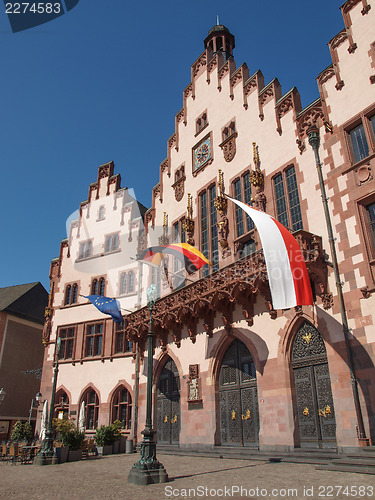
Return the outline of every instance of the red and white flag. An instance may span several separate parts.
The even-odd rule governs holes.
[[[242,202],[225,195],[232,201],[246,212],[253,221],[258,231],[262,245],[266,264],[273,305],[274,309],[287,309],[299,305],[313,305],[313,300],[310,282],[304,258],[301,250],[296,240],[292,235],[282,224],[266,213],[253,208]]]

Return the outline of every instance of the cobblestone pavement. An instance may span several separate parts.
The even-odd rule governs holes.
[[[168,472],[170,479],[169,483],[144,486],[127,485],[127,477],[131,467],[139,456],[135,455],[116,455],[58,465],[40,467],[32,465],[0,463],[0,498],[12,499],[75,500],[81,499],[100,500],[112,499],[137,500],[156,500],[192,498],[228,498],[237,499],[241,498],[256,499],[272,498],[355,499],[375,498],[375,477],[371,475],[323,471],[317,471],[314,465],[277,463],[259,461],[162,455],[158,456]]]

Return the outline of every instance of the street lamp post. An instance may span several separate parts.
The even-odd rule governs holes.
[[[57,340],[56,351],[56,362],[54,370],[54,374],[50,406],[49,417],[44,439],[42,443],[42,447],[40,451],[37,455],[34,460],[34,465],[44,465],[57,464],[58,460],[56,455],[54,451],[53,442],[52,422],[53,418],[54,410],[54,401],[55,399],[59,359],[59,354],[61,342],[60,336]]]
[[[156,451],[155,432],[152,427],[152,402],[153,352],[154,334],[152,328],[152,315],[156,297],[156,286],[151,284],[147,291],[147,305],[150,311],[150,316],[148,336],[147,382],[146,419],[146,423],[145,428],[142,433],[144,437],[140,445],[140,459],[133,466],[128,477],[128,483],[140,485],[144,485],[152,483],[163,483],[168,481],[168,475],[163,465],[156,459]]]
[[[32,415],[33,410],[37,410],[42,399],[42,395],[38,390],[38,392],[35,397],[35,400],[36,406],[34,406],[34,398],[32,399],[30,408],[29,413],[29,417],[28,421],[30,425],[31,421]]]
[[[308,140],[314,152],[324,210],[333,267],[341,316],[348,361],[355,407],[357,420],[358,438],[364,442],[366,438],[358,391],[358,382],[355,376],[351,350],[349,342],[349,329],[347,316],[339,270],[336,251],[335,242],[328,205],[328,199],[326,194],[322,171],[322,166],[320,161],[319,150],[320,142],[319,129],[314,123],[307,130]]]

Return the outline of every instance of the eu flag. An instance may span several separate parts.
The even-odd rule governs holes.
[[[118,301],[116,299],[98,295],[83,296],[89,299],[96,308],[102,313],[110,315],[116,323],[123,322],[123,318],[121,314]]]

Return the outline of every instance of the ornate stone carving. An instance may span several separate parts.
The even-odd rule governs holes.
[[[255,194],[253,197],[253,205],[257,208],[262,211],[266,211],[266,197],[264,193],[264,176],[260,169],[260,161],[258,148],[255,142],[253,142],[253,158],[255,169],[250,172],[250,181],[251,185],[255,187]]]
[[[218,237],[218,241],[220,245],[222,252],[222,258],[224,259],[231,255],[231,253],[228,242],[229,226],[227,215],[227,199],[224,195],[224,180],[223,173],[221,169],[219,169],[219,177],[218,184],[219,192],[218,196],[214,199],[214,205],[218,213],[217,219]]]
[[[329,46],[333,49],[335,49],[339,47],[348,37],[347,33],[345,28],[340,32],[329,42]]]
[[[173,190],[174,188],[175,194],[175,198],[177,202],[181,201],[184,195],[184,186],[186,178],[185,176],[181,176],[172,186]]]
[[[321,73],[320,74],[318,78],[318,81],[320,85],[324,84],[327,81],[332,77],[335,75],[333,65],[331,65],[327,68]]]
[[[187,236],[187,243],[193,246],[194,246],[195,242],[194,237],[194,231],[195,225],[194,221],[192,217],[192,197],[190,193],[188,193],[187,215],[187,217],[183,220],[182,225],[184,231],[186,232]]]
[[[194,78],[198,73],[200,68],[204,66],[206,66],[207,62],[206,51],[201,54],[201,55],[192,66],[192,74]]]
[[[251,327],[254,314],[253,309],[256,295],[264,297],[266,308],[272,318],[276,318],[278,312],[273,309],[272,304],[265,261],[262,251],[258,251],[219,270],[203,280],[197,281],[158,300],[155,305],[153,316],[155,320],[155,334],[162,339],[161,346],[166,347],[169,332],[178,346],[184,326],[192,342],[196,341],[198,320],[202,319],[207,335],[212,336],[213,332],[215,313],[219,314],[222,319],[222,324],[230,331],[233,311],[236,303],[242,307],[244,317]],[[322,249],[321,238],[305,231],[300,230],[296,233],[307,267],[311,279],[314,284],[317,295],[322,297],[323,305],[332,295],[327,293],[327,266]],[[149,310],[145,307],[128,315],[125,329],[128,337],[144,344],[147,337],[149,317]]]
[[[344,85],[345,85],[343,80],[341,80],[337,82],[335,86],[335,87],[338,91],[342,89]]]
[[[298,139],[297,138],[296,142],[301,155],[302,155],[302,154],[306,149],[305,143],[302,140]]]
[[[372,295],[372,294],[369,288],[367,287],[369,286],[366,286],[360,289],[360,290],[362,294],[364,299],[367,299],[371,297]]]
[[[223,152],[225,161],[228,162],[232,161],[235,156],[236,152],[236,142],[237,132],[233,134],[224,141],[219,145],[221,148]]]
[[[323,308],[326,310],[330,309],[333,305],[333,297],[332,293],[323,293],[321,297],[323,305]]]

